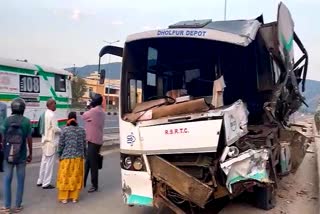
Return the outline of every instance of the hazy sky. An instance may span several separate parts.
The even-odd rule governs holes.
[[[156,28],[165,28],[170,24],[183,20],[210,18],[214,20],[222,20],[224,12],[224,0],[26,0],[1,1],[0,14],[0,57],[19,59],[28,59],[29,62],[63,68],[75,65],[79,67],[88,64],[96,64],[98,60],[98,52],[105,44],[103,40],[111,41],[120,40],[119,46],[122,46],[128,34]],[[295,29],[308,50],[310,57],[310,66],[308,78],[320,80],[320,23],[320,0],[288,0],[284,1],[292,13],[295,23]],[[277,12],[278,0],[228,0],[227,19],[254,18],[263,13],[265,21],[275,21]],[[113,57],[113,61],[120,60]]]

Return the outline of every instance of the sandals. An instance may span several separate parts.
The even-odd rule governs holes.
[[[22,211],[23,210],[23,206],[19,206],[21,207],[16,207],[13,209],[13,213],[18,213]]]
[[[94,187],[91,187],[88,191],[88,193],[92,193],[98,191],[98,189]]]
[[[0,208],[0,212],[3,213],[18,213],[22,211],[23,210],[23,206],[19,206],[21,207],[15,207],[11,212],[11,209],[9,208],[4,207]]]
[[[61,200],[60,202],[63,204],[67,204],[68,202],[68,200]]]
[[[11,209],[10,208],[2,207],[0,209],[1,214],[2,213],[11,213]]]
[[[63,204],[67,204],[68,202],[68,200],[61,200],[60,202]],[[79,201],[77,199],[73,199],[72,201],[73,203],[77,203]]]

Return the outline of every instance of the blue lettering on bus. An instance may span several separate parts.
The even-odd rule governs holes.
[[[186,33],[187,36],[203,37],[205,36],[206,32],[207,31],[199,30],[187,30]]]
[[[205,37],[207,32],[208,31],[202,30],[174,30],[168,29],[166,30],[158,30],[157,33],[158,36],[184,36],[201,37]]]
[[[184,35],[184,31],[182,30],[158,30],[157,35],[160,36],[182,36]]]

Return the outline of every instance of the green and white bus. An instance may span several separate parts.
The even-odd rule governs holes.
[[[70,108],[72,95],[71,90],[71,73],[65,70],[33,64],[26,62],[0,58],[0,101],[6,103],[8,107],[7,115],[11,114],[10,104],[13,99],[19,97],[23,98],[26,102],[27,108],[26,106],[25,116],[29,118],[31,121],[35,134],[38,134],[38,121],[42,112],[44,112],[46,108],[46,101],[52,97],[57,103],[57,110],[56,114],[58,119],[59,127],[65,125],[68,112]]]

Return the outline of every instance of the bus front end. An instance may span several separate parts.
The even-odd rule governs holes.
[[[288,50],[274,51],[278,44],[286,40],[273,37],[283,30],[278,24],[288,17],[289,13],[283,4],[279,4],[280,19],[276,22],[264,24],[262,19],[215,22],[207,20],[181,22],[171,26],[167,29],[151,31],[135,34],[128,37],[124,49],[111,46],[104,47],[100,53],[100,57],[107,52],[123,57],[121,77],[120,108],[119,118],[120,124],[120,158],[122,191],[124,200],[127,205],[168,207],[177,213],[199,212],[204,209],[221,205],[219,199],[233,198],[244,192],[251,192],[257,206],[267,210],[275,206],[275,190],[278,178],[292,171],[296,171],[303,159],[310,139],[289,126],[289,118],[304,102],[299,90],[299,84],[304,85],[308,60],[307,53],[294,31],[294,40],[305,55],[295,64]],[[282,53],[287,54],[284,59]]]

